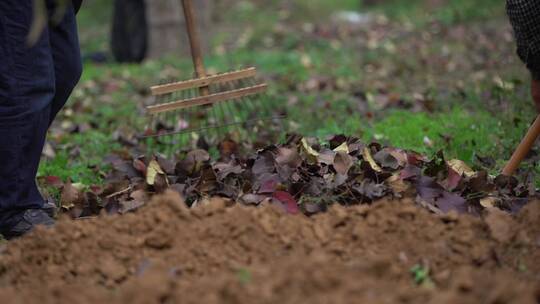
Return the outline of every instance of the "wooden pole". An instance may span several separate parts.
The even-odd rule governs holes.
[[[532,148],[536,140],[540,135],[540,115],[539,115],[525,136],[520,144],[515,151],[510,160],[504,168],[503,171],[503,175],[512,176],[515,172],[523,160]]]
[[[186,25],[186,26],[190,42],[191,52],[193,62],[196,74],[198,78],[202,78],[206,77],[206,71],[204,65],[202,51],[199,34],[196,25],[195,14],[192,2],[192,0],[182,0],[183,5]],[[200,93],[203,97],[209,95],[209,87],[200,87]]]

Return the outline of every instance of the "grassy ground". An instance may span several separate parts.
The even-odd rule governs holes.
[[[518,142],[534,115],[527,89],[528,75],[515,56],[511,32],[504,15],[503,3],[496,0],[414,1],[408,0],[378,1],[384,4],[367,5],[351,0],[300,0],[293,1],[233,1],[219,18],[221,31],[216,31],[211,55],[206,59],[210,70],[222,71],[245,65],[256,65],[271,85],[269,95],[275,106],[286,111],[289,117],[288,130],[323,138],[330,134],[344,133],[430,154],[442,149],[449,158],[459,158],[478,168],[485,167],[493,173],[498,172]],[[145,120],[140,107],[147,97],[142,91],[159,81],[168,72],[189,79],[190,63],[188,58],[169,57],[146,62],[140,65],[98,64],[86,62],[84,75],[68,106],[51,131],[49,140],[56,154],[41,164],[40,176],[52,175],[86,184],[99,184],[107,169],[103,159],[113,151],[124,149],[125,143],[144,127]],[[85,54],[108,49],[108,21],[111,15],[111,2],[104,0],[88,0],[79,16],[82,48]],[[353,11],[363,18],[359,25],[337,20],[336,12]],[[540,169],[531,162],[524,169],[539,174]]]

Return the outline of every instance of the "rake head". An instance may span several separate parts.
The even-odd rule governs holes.
[[[267,102],[264,94],[268,85],[255,79],[257,72],[255,67],[241,70],[183,81],[164,84],[152,87],[151,90],[156,102],[145,109],[150,117],[150,123],[143,137],[150,138],[167,145],[169,149],[185,148],[194,140],[203,140],[207,142],[219,141],[226,138],[238,141],[256,136],[262,131],[271,129],[275,121],[284,118],[280,115],[276,115]]]

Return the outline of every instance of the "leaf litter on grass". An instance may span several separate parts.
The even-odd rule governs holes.
[[[464,162],[456,159],[446,160],[442,151],[430,158],[414,152],[375,143],[366,144],[357,138],[338,135],[329,138],[326,144],[314,139],[291,134],[283,144],[269,146],[245,155],[234,149],[220,149],[221,153],[217,159],[212,159],[209,152],[203,149],[191,150],[178,159],[168,159],[161,156],[132,156],[128,153],[114,154],[107,158],[112,169],[106,178],[104,187],[89,187],[60,182],[52,177],[45,179],[61,193],[61,207],[75,218],[96,215],[104,210],[108,213],[125,213],[138,209],[153,195],[171,189],[181,194],[190,206],[201,204],[216,196],[247,205],[273,204],[292,214],[303,212],[309,215],[325,211],[329,205],[336,203],[344,205],[371,203],[385,197],[397,198],[412,197],[419,205],[441,215],[452,211],[477,215],[487,208],[497,208],[516,214],[537,193],[531,180],[519,182],[515,177],[491,176],[485,171],[474,171]],[[235,144],[227,141],[228,147]]]

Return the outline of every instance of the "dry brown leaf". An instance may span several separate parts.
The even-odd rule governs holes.
[[[400,177],[400,173],[396,173],[391,176],[385,181],[387,183],[394,193],[398,194],[406,191],[411,187]]]
[[[280,147],[277,152],[276,158],[275,161],[280,165],[286,165],[292,168],[296,168],[300,166],[302,164],[302,160],[297,150],[295,149],[288,148],[284,147]]]
[[[66,209],[70,209],[81,203],[84,199],[82,189],[84,185],[80,184],[72,184],[71,182],[67,182],[64,186],[61,195],[61,206]]]
[[[336,154],[334,161],[333,166],[337,173],[338,173],[342,175],[347,175],[349,169],[353,166],[353,162],[352,157],[348,154],[342,151],[341,151]]]
[[[328,149],[320,152],[317,158],[318,162],[322,164],[331,165],[333,164],[336,156],[336,152]]]

